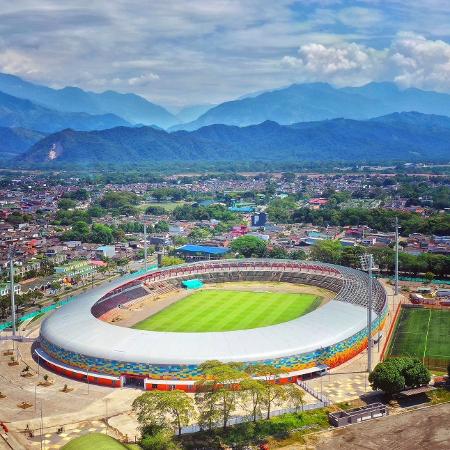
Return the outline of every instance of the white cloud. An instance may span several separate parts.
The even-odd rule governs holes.
[[[409,33],[403,33],[399,37],[393,44],[390,50],[389,60],[394,66],[394,80],[403,86],[408,87],[412,86],[443,91],[450,91],[450,45],[442,40],[429,40],[420,35]]]
[[[34,63],[33,59],[29,57],[21,52],[13,50],[7,49],[2,51],[0,47],[0,72],[18,75],[28,75],[28,76],[39,73],[39,67]]]
[[[450,44],[440,40],[431,40],[413,33],[399,33],[388,48],[380,50],[354,43],[345,43],[334,45],[328,45],[314,43],[302,45],[295,56],[285,56],[281,61],[283,66],[295,71],[306,81],[315,80],[328,81],[341,85],[351,85],[380,80],[393,80],[403,87],[409,87],[413,86],[433,90],[450,91]]]
[[[342,85],[361,84],[372,80],[393,79],[403,86],[415,85],[429,89],[450,90],[446,39],[450,42],[450,3],[440,0],[357,0],[169,0],[99,0],[95,2],[91,0],[17,0],[10,2],[0,1],[0,70],[23,76],[36,82],[56,86],[75,85],[90,90],[114,89],[123,92],[134,92],[157,102],[174,105],[193,103],[216,103],[248,93],[304,81],[326,81]],[[413,30],[425,36],[397,34],[399,30]]]
[[[127,80],[129,85],[132,86],[144,86],[153,81],[158,80],[159,80],[159,76],[157,74],[150,72],[150,73],[141,75],[136,77],[133,77]]]

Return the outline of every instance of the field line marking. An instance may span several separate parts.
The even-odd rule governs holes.
[[[425,341],[424,351],[423,356],[423,360],[422,362],[424,363],[427,346],[427,343],[428,339],[429,329],[431,318],[431,312],[432,310],[430,309],[428,322],[427,327],[427,331]]]

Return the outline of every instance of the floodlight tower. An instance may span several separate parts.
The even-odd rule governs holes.
[[[395,280],[394,291],[394,295],[398,295],[399,293],[399,232],[398,217],[396,217],[395,220]]]
[[[147,269],[147,262],[148,255],[147,236],[147,224],[145,220],[144,223],[144,270],[146,273]]]
[[[10,246],[9,251],[9,255],[10,277],[10,289],[11,307],[12,327],[13,341],[16,335],[16,317],[15,296],[14,273],[14,255],[15,251],[13,246]]]
[[[373,254],[365,254],[360,257],[362,270],[367,271],[369,276],[368,289],[368,299],[367,322],[367,328],[368,350],[368,363],[367,365],[369,374],[371,372],[372,364],[372,282],[373,260]]]

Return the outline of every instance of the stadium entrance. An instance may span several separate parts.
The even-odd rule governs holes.
[[[144,378],[142,377],[130,375],[125,375],[124,377],[124,381],[123,385],[124,387],[128,387],[144,389],[145,387],[144,382]]]

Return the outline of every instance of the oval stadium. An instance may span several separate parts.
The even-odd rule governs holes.
[[[129,385],[150,389],[195,391],[195,383],[201,375],[199,365],[209,360],[243,363],[247,366],[258,364],[269,364],[281,370],[280,382],[291,382],[337,366],[351,359],[367,347],[367,310],[369,278],[366,273],[346,267],[314,262],[258,259],[204,261],[158,269],[142,274],[129,275],[84,293],[46,318],[41,327],[39,341],[33,350],[38,362],[67,377],[114,387]],[[372,328],[374,335],[382,327],[387,311],[387,298],[384,288],[377,280],[373,280],[373,301]]]

